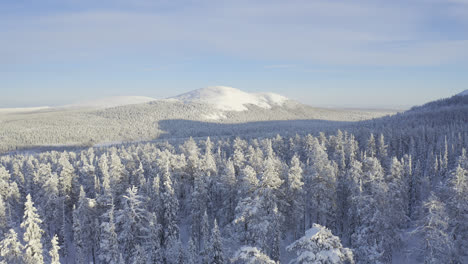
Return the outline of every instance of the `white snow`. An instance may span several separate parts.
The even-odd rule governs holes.
[[[226,119],[226,116],[221,112],[219,113],[212,113],[201,116],[205,119],[210,120],[217,120]]]
[[[262,108],[269,109],[276,105],[280,106],[289,98],[273,93],[248,93],[231,87],[221,86],[216,86],[199,89],[173,97],[168,99],[174,99],[186,103],[196,103],[209,104],[222,111],[243,111],[247,110],[246,105],[251,104]]]
[[[459,96],[468,96],[468,89],[466,90],[464,90],[463,92],[456,94]]]
[[[147,103],[148,102],[155,101],[156,99],[150,97],[138,96],[115,96],[111,97],[93,100],[75,103],[75,104],[68,105],[62,106],[65,108],[108,108],[127,105]]]
[[[43,107],[36,107],[18,108],[0,108],[0,113],[9,113],[7,114],[14,113],[19,113],[34,112],[42,110],[48,109],[51,107],[45,106]]]

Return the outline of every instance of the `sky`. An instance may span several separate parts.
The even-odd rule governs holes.
[[[229,86],[250,92],[275,92],[310,105],[338,107],[371,107],[396,108],[422,104],[435,99],[447,97],[468,89],[468,0],[352,0],[232,0],[180,0],[66,0],[16,1],[0,0],[0,107],[52,106],[112,96],[134,95],[165,98],[203,87],[219,85]]]

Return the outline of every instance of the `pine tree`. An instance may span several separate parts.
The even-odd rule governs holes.
[[[451,217],[452,226],[454,227],[453,234],[455,238],[455,241],[458,252],[461,255],[468,253],[468,171],[462,167],[460,162],[456,169],[453,173],[453,177],[451,183],[452,188],[450,198],[450,206],[452,210]]]
[[[7,217],[5,204],[2,195],[0,195],[0,230],[2,234],[5,233],[6,230],[8,226],[8,221]],[[2,237],[1,235],[0,238]]]
[[[76,176],[72,165],[69,161],[68,156],[66,152],[65,152],[63,153],[62,153],[59,160],[60,168],[60,172],[59,177],[61,196],[66,197],[69,199],[71,199],[73,195],[72,190],[73,192],[73,180]]]
[[[373,263],[381,263],[385,262],[387,257],[390,256],[391,248],[388,248],[384,239],[387,234],[385,228],[387,220],[384,213],[388,208],[385,193],[387,193],[387,186],[385,182],[382,168],[379,161],[375,158],[368,157],[364,160],[362,173],[357,173],[356,185],[353,189],[352,206],[354,210],[354,222],[358,224],[354,227],[354,231],[351,238],[351,243],[354,250],[356,262]]]
[[[128,172],[125,168],[121,161],[120,157],[114,152],[112,154],[111,152],[110,175],[110,181],[113,187],[114,195],[116,197],[120,197],[120,195],[124,193],[127,185],[129,183]],[[118,202],[120,201],[115,201]]]
[[[162,241],[162,245],[168,243],[168,241],[173,240],[179,236],[179,229],[177,223],[177,215],[179,208],[179,203],[172,186],[171,174],[169,172],[168,164],[167,164],[163,175],[163,179],[161,189],[160,197],[162,205],[162,212],[161,223],[163,227],[164,232]]]
[[[51,264],[60,264],[60,259],[59,252],[60,248],[58,244],[58,239],[57,235],[54,235],[51,241],[51,245],[52,245],[51,249],[49,252],[49,254],[51,258]]]
[[[188,243],[188,245],[187,264],[197,264],[199,261],[199,255],[196,244],[195,243],[191,236]]]
[[[426,211],[426,215],[422,221],[422,225],[419,227],[419,231],[423,234],[424,239],[425,263],[431,264],[434,263],[456,263],[452,256],[454,247],[452,238],[449,233],[449,220],[444,203],[440,201],[433,193],[428,200],[423,204]]]
[[[221,235],[218,226],[217,222],[215,219],[214,224],[212,231],[212,234],[210,240],[210,248],[208,256],[209,256],[209,263],[212,264],[223,264],[225,263],[225,259],[222,246]]]
[[[353,258],[353,254],[351,250],[342,246],[340,239],[332,234],[330,230],[315,223],[312,228],[306,231],[305,235],[287,247],[287,251],[296,252],[297,257],[290,261],[291,264],[299,264],[314,263],[329,264],[354,263]]]
[[[115,230],[114,215],[114,206],[112,201],[109,209],[103,216],[103,220],[100,227],[100,232],[101,236],[100,245],[99,258],[102,262],[107,263],[112,263],[123,264],[123,258],[121,261],[121,255],[120,253],[117,235]]]
[[[197,241],[199,247],[201,248],[202,246],[203,233],[202,228],[203,213],[207,214],[206,213],[207,208],[208,196],[206,186],[204,181],[202,177],[199,175],[195,177],[194,186],[191,197],[191,219],[192,217],[191,233],[192,237]]]
[[[328,158],[324,148],[319,143],[318,139],[314,138],[310,144],[308,156],[309,156],[309,166],[308,166],[305,178],[305,192],[306,199],[305,201],[308,206],[306,209],[306,223],[307,228],[311,227],[312,223],[334,226],[336,221],[336,201],[337,197],[336,188],[336,170]]]
[[[231,259],[231,263],[236,264],[246,264],[244,263],[253,264],[275,264],[275,261],[272,260],[266,255],[256,248],[254,247],[247,246],[243,246],[233,255],[235,256]]]
[[[297,238],[298,234],[303,232],[304,221],[303,216],[304,211],[303,194],[303,170],[299,159],[297,155],[294,155],[291,161],[291,165],[288,172],[287,185],[288,183],[288,191],[289,195],[287,197],[289,206],[288,211],[287,218],[290,219],[290,225],[294,231],[294,237]]]
[[[373,133],[371,133],[369,138],[367,142],[366,149],[366,153],[368,157],[375,157],[377,151],[375,138]]]
[[[146,239],[149,231],[147,227],[148,225],[148,220],[147,213],[143,205],[143,197],[139,195],[137,187],[133,186],[127,189],[126,195],[123,196],[122,209],[117,212],[116,221],[118,228],[118,237],[121,244],[122,252],[126,263],[133,262],[137,255],[137,246],[141,248],[141,241]]]
[[[40,226],[42,221],[37,213],[31,198],[29,193],[26,198],[24,214],[23,221],[20,226],[25,230],[24,234],[23,239],[25,243],[25,259],[26,263],[31,264],[40,264],[44,263],[43,256],[43,248],[41,240],[43,231]]]
[[[84,264],[86,261],[85,251],[84,246],[85,248],[85,242],[83,239],[83,232],[82,232],[84,228],[81,224],[79,210],[76,209],[76,205],[73,208],[73,242],[75,250],[75,262],[78,264]]]
[[[161,226],[157,221],[157,217],[156,213],[151,213],[149,214],[148,223],[148,230],[149,234],[148,236],[148,240],[146,244],[146,251],[149,255],[149,259],[151,263],[160,263],[163,261],[163,257],[161,241],[162,228]]]
[[[13,229],[10,229],[3,240],[0,243],[0,255],[6,263],[19,263],[17,264],[25,263],[24,255],[23,250],[23,245],[18,241],[17,234]]]
[[[234,219],[234,213],[237,202],[236,196],[237,192],[237,183],[236,179],[235,170],[232,160],[230,159],[224,162],[224,168],[223,173],[220,173],[220,180],[221,184],[219,197],[223,205],[221,210],[221,214],[226,217],[225,220],[227,223],[231,223]]]

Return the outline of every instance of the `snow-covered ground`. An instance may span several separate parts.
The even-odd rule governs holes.
[[[245,105],[251,104],[262,108],[269,109],[274,106],[280,106],[289,99],[281,95],[273,93],[248,93],[231,87],[223,86],[215,86],[213,87],[203,88],[186,93],[170,98],[186,103],[199,103],[211,105],[220,110],[227,111],[245,111],[249,109]]]
[[[0,108],[0,114],[21,113],[34,112],[48,109],[51,107],[45,106],[43,107],[35,107],[17,108]]]
[[[137,104],[141,104],[157,100],[151,97],[139,96],[116,96],[112,97],[80,102],[68,105],[62,106],[62,108],[97,108],[101,109],[114,107],[128,105]]]

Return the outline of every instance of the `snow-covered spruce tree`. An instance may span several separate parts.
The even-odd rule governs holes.
[[[417,229],[423,234],[424,240],[424,253],[425,263],[429,264],[444,263],[457,263],[453,257],[454,244],[453,239],[449,232],[449,220],[444,203],[440,201],[433,193],[424,204],[424,207],[426,211],[426,215],[422,221],[422,225]]]
[[[161,226],[158,222],[156,213],[150,213],[148,219],[148,240],[145,245],[146,251],[149,255],[149,261],[152,263],[161,263],[163,260],[163,250],[161,246],[161,235],[163,231]]]
[[[172,186],[172,182],[171,175],[169,171],[169,164],[166,164],[163,174],[160,196],[162,209],[161,216],[161,223],[164,231],[162,239],[162,245],[167,246],[169,241],[173,241],[179,237],[179,229],[177,223],[177,215],[179,208],[179,203]]]
[[[114,197],[120,197],[125,191],[127,185],[129,181],[128,177],[128,172],[125,168],[125,167],[122,163],[120,157],[116,154],[118,153],[113,152],[112,154],[111,152],[110,172],[109,170],[110,177],[110,181],[113,187],[112,189],[114,194]],[[115,200],[119,203],[121,201]]]
[[[191,235],[197,243],[199,248],[202,249],[203,247],[203,233],[202,229],[203,217],[204,212],[206,215],[208,196],[206,186],[204,179],[201,175],[196,175],[194,181],[194,187],[191,196],[191,218],[192,222],[191,227]]]
[[[289,206],[287,207],[288,211],[286,215],[286,218],[291,220],[288,225],[290,225],[289,229],[290,228],[294,230],[294,238],[298,238],[299,234],[303,234],[304,230],[303,216],[304,212],[303,195],[303,172],[302,165],[297,155],[294,155],[291,160],[291,164],[289,168],[287,182],[287,191],[288,195],[286,196]]]
[[[238,249],[231,260],[231,263],[236,264],[275,264],[275,262],[255,247],[247,246],[242,246],[239,250]]]
[[[386,194],[387,198],[386,199],[387,203],[386,210],[383,210],[384,217],[387,222],[387,224],[382,231],[384,239],[389,246],[394,248],[399,246],[400,241],[398,233],[405,227],[409,219],[406,214],[406,207],[408,203],[406,194],[407,194],[407,183],[403,178],[403,165],[394,157],[391,162],[390,173],[386,177],[386,182],[388,189]],[[386,253],[391,254],[390,249]]]
[[[366,148],[365,150],[368,157],[375,157],[376,155],[377,150],[375,138],[373,133],[371,133],[369,138],[367,142]]]
[[[24,256],[26,264],[40,264],[44,263],[43,257],[42,234],[44,232],[39,225],[43,222],[42,221],[39,216],[36,212],[37,210],[34,206],[30,194],[28,194],[26,198],[24,213],[23,221],[20,226],[25,230],[23,237],[25,244],[25,252]]]
[[[0,195],[0,232],[3,234],[5,234],[8,226],[8,223],[6,209],[4,200],[2,195]],[[4,237],[2,236],[4,235],[0,236],[0,239]]]
[[[236,195],[237,193],[237,182],[235,173],[235,169],[233,163],[231,159],[224,162],[224,168],[222,173],[220,173],[220,189],[219,187],[220,192],[219,196],[222,201],[221,215],[225,216],[225,223],[231,223],[234,219],[235,207],[237,203]]]
[[[235,223],[239,224],[242,243],[250,245],[254,245],[260,248],[275,260],[279,260],[279,247],[281,231],[280,227],[283,217],[281,213],[278,209],[278,193],[283,182],[280,178],[280,174],[278,161],[276,157],[268,157],[264,162],[264,170],[261,176],[261,180],[257,189],[253,194],[253,197],[248,197],[241,200],[236,209],[236,216]]]
[[[73,197],[73,180],[76,176],[75,171],[72,165],[69,160],[68,156],[66,152],[63,152],[60,157],[59,162],[60,170],[59,177],[60,195],[63,197],[67,197],[67,205],[70,210],[73,202],[74,204]]]
[[[257,190],[259,182],[257,175],[255,171],[250,165],[246,165],[241,171],[240,175],[239,176],[239,184],[238,182],[239,187],[237,200],[243,199],[247,196],[252,195],[253,192]]]
[[[336,222],[336,201],[337,197],[336,188],[336,170],[328,158],[324,148],[319,142],[317,138],[313,138],[308,144],[308,166],[304,177],[305,186],[306,204],[311,207],[306,208],[306,228],[311,227],[312,223],[334,226]]]
[[[200,232],[201,238],[201,242],[199,250],[200,254],[201,255],[202,255],[205,260],[207,260],[209,256],[210,244],[210,228],[209,224],[208,215],[206,211],[205,211],[202,218],[201,223],[201,234]]]
[[[83,239],[83,234],[84,228],[81,224],[79,210],[78,211],[75,205],[73,208],[73,241],[75,252],[75,263],[79,264],[83,264],[87,261],[85,261],[86,257],[85,248],[85,242]]]
[[[4,239],[0,242],[0,264],[3,260],[6,263],[16,263],[20,264],[25,263],[23,248],[24,248],[22,244],[18,240],[17,233],[12,229],[11,228],[7,234],[6,234]]]
[[[190,237],[188,244],[187,260],[187,264],[195,264],[199,263],[199,255],[197,247],[193,239],[191,238]]]
[[[388,146],[385,142],[384,135],[382,134],[380,134],[379,139],[377,143],[376,150],[376,155],[377,159],[381,162],[383,167],[387,169],[388,167],[387,161],[388,157]]]
[[[385,233],[385,224],[388,219],[384,218],[384,211],[387,210],[386,197],[387,187],[384,180],[383,171],[377,158],[366,157],[364,161],[363,166],[363,173],[355,179],[356,184],[353,189],[352,200],[352,208],[355,210],[354,215],[356,223],[351,239],[351,243],[355,256],[356,262],[371,263],[381,263],[385,262],[385,257],[390,256],[391,250],[384,241]],[[389,253],[385,254],[387,249]]]
[[[205,152],[202,158],[202,171],[211,175],[215,175],[217,172],[217,168],[215,160],[212,152],[213,144],[210,139],[209,137],[208,137],[205,142]]]
[[[353,254],[351,250],[342,246],[340,239],[332,234],[330,230],[318,224],[314,224],[312,228],[306,231],[305,235],[287,247],[287,251],[296,252],[297,257],[293,259],[290,263],[293,264],[319,263],[324,264],[354,263],[353,258]]]
[[[210,240],[210,245],[208,254],[207,254],[209,259],[208,263],[213,264],[222,264],[226,263],[224,252],[223,248],[221,235],[218,226],[217,222],[215,219],[214,223]]]
[[[165,261],[162,263],[171,264],[182,264],[186,263],[186,258],[187,260],[185,249],[180,240],[180,237],[174,237],[172,236],[168,239],[170,239],[167,243],[165,253]]]
[[[451,211],[451,222],[454,229],[453,234],[455,238],[456,247],[459,255],[468,255],[468,170],[462,167],[463,164],[459,164],[456,169],[453,173],[453,177],[451,181],[452,190],[451,195],[450,203]],[[466,165],[468,168],[468,163]]]
[[[50,259],[50,263],[53,264],[60,264],[60,258],[59,253],[60,247],[58,244],[58,239],[57,235],[54,235],[51,241],[51,248],[49,252]]]
[[[102,217],[102,222],[100,226],[100,238],[99,259],[104,263],[112,263],[123,264],[123,258],[121,262],[121,256],[119,248],[118,240],[117,235],[115,230],[114,215],[114,207],[112,199],[108,211],[106,211]]]
[[[123,198],[122,204],[123,208],[116,213],[116,222],[118,229],[118,237],[121,244],[122,252],[126,263],[134,262],[137,256],[137,246],[141,248],[147,238],[149,230],[148,229],[148,218],[147,213],[143,205],[143,197],[139,195],[137,187],[133,186],[128,188]]]

